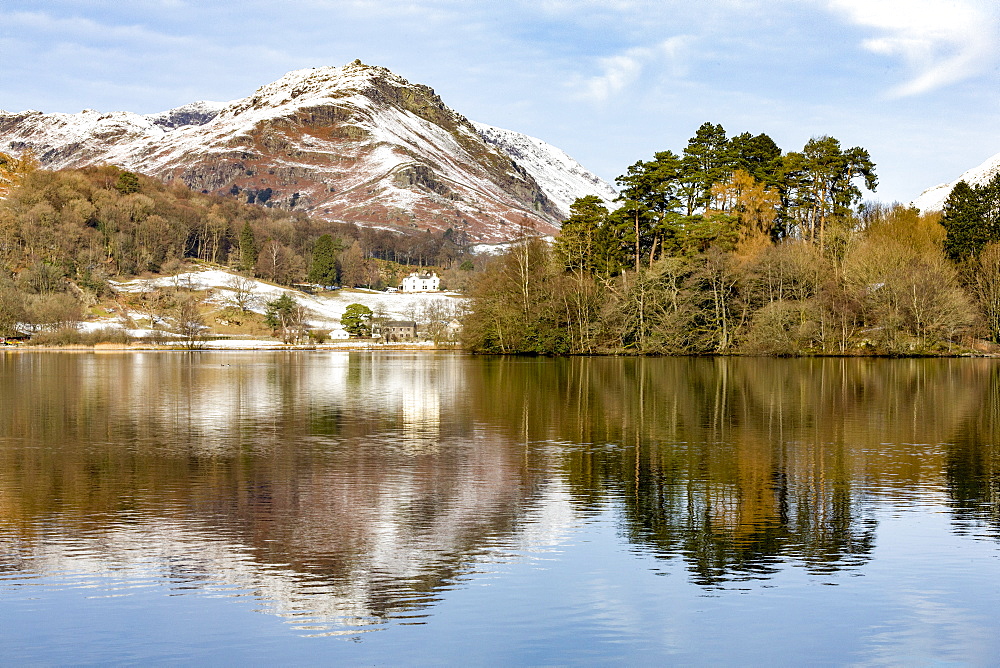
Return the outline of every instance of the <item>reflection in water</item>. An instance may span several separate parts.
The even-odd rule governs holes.
[[[862,564],[874,545],[876,501],[906,504],[908,498],[945,488],[974,521],[988,521],[998,508],[993,444],[998,435],[997,365],[991,360],[750,359],[604,359],[493,360],[479,377],[485,396],[494,388],[515,388],[484,404],[488,421],[506,426],[532,440],[563,442],[565,475],[579,497],[590,501],[610,491],[623,498],[629,538],[667,557],[684,557],[700,583],[709,584],[727,579],[766,575],[787,559],[821,571]],[[956,470],[957,457],[967,470]]]
[[[139,355],[25,355],[4,357],[0,424],[11,425],[0,437],[0,506],[6,526],[17,529],[17,549],[6,550],[5,568],[16,570],[26,558],[46,572],[87,569],[131,568],[130,562],[169,564],[171,580],[183,585],[202,577],[255,591],[282,611],[357,626],[423,609],[475,554],[491,547],[496,536],[509,536],[529,501],[539,493],[539,474],[525,468],[520,447],[475,424],[464,400],[459,357],[338,355],[221,356]],[[78,560],[80,548],[63,540],[63,531],[86,543],[87,562]]]
[[[688,565],[692,581],[704,587],[769,576],[793,564],[817,574],[864,566],[876,545],[878,509],[935,496],[950,505],[958,531],[993,533],[998,521],[997,462],[998,366],[990,360],[504,359],[424,354],[318,353],[118,353],[114,354],[7,354],[0,359],[0,585],[43,575],[104,578],[108,589],[159,581],[176,588],[250,594],[309,633],[352,632],[391,618],[417,621],[456,583],[496,561],[556,543],[578,521],[612,506],[620,510],[624,535],[637,549]]]

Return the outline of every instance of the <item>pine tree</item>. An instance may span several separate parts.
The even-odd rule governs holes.
[[[944,204],[941,223],[946,232],[943,248],[947,256],[953,261],[960,262],[977,256],[983,247],[993,239],[987,221],[987,208],[983,199],[983,190],[978,187],[971,187],[963,179],[952,190]]]
[[[317,239],[313,247],[312,260],[308,276],[308,281],[326,286],[339,284],[339,272],[337,264],[338,255],[342,245],[329,234],[324,234]]]
[[[258,257],[259,250],[257,246],[254,232],[249,222],[244,224],[241,232],[239,248],[240,248],[240,269],[244,271],[251,271],[255,267]]]
[[[753,136],[748,132],[736,136],[730,140],[732,158],[734,168],[741,169],[748,173],[756,181],[761,182],[768,188],[774,188],[781,184],[782,149],[766,133]]]
[[[678,219],[676,210],[680,203],[677,195],[682,166],[681,159],[670,150],[654,153],[654,160],[647,162],[639,161],[630,166],[626,174],[615,180],[622,188],[619,200],[624,204],[615,211],[612,217],[621,238],[633,246],[635,270],[641,268],[641,255],[648,254],[650,263],[658,248],[662,248],[665,238],[676,236]]]
[[[694,137],[690,138],[682,160],[683,167],[681,197],[685,205],[686,215],[690,216],[707,205],[710,198],[712,185],[726,179],[733,167],[732,147],[728,141],[723,126],[706,122],[699,127]]]
[[[371,327],[370,323],[373,313],[370,308],[362,304],[355,303],[347,306],[345,311],[341,318],[341,325],[350,335],[358,337],[368,336],[371,331]]]
[[[844,150],[837,138],[826,136],[809,139],[802,152],[789,153],[785,158],[785,186],[789,208],[796,220],[803,237],[824,247],[826,231],[832,220],[845,218],[861,197],[861,192],[854,180],[861,178],[868,190],[874,191],[878,182],[874,164],[865,148],[855,147]]]
[[[571,215],[563,224],[560,234],[554,241],[554,252],[567,270],[592,274],[596,273],[610,275],[618,273],[627,260],[623,253],[620,242],[612,233],[609,223],[609,212],[603,201],[597,196],[589,195],[576,200],[570,207]]]
[[[305,323],[305,310],[290,294],[286,293],[267,303],[265,313],[265,322],[275,333],[279,335],[284,343],[290,343],[302,337]]]
[[[134,173],[126,171],[122,171],[119,175],[114,188],[123,195],[135,193],[139,192],[140,188],[140,184],[138,176]]]

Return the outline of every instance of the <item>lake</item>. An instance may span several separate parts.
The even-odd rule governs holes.
[[[987,359],[491,358],[451,353],[309,352],[0,353],[0,664],[239,663],[574,665],[609,664],[996,664],[1000,648],[1000,361]]]

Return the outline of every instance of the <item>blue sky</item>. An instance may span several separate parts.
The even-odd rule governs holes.
[[[0,109],[75,112],[85,108],[152,113],[200,99],[223,101],[242,97],[293,69],[344,64],[358,58],[435,88],[447,104],[472,119],[537,136],[561,148],[610,181],[631,163],[665,149],[680,151],[702,121],[721,123],[730,134],[767,132],[784,150],[798,150],[812,136],[833,135],[845,145],[867,147],[879,168],[880,186],[872,199],[909,201],[925,188],[949,180],[1000,150],[1000,4],[993,0],[657,0],[243,0],[237,3],[211,0],[0,0]]]

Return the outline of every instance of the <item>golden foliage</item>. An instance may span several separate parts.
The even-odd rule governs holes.
[[[876,244],[885,243],[900,244],[918,253],[923,253],[940,251],[947,232],[940,223],[941,214],[937,212],[925,214],[916,209],[897,204],[890,207],[874,207],[868,211],[864,232],[864,239]]]
[[[6,197],[11,190],[21,183],[25,176],[40,168],[40,164],[32,151],[26,150],[15,156],[0,151],[0,198]]]
[[[776,190],[767,188],[765,184],[757,181],[745,171],[736,169],[727,180],[713,185],[711,189],[711,199],[706,212],[707,216],[726,213],[736,216],[741,239],[752,237],[769,235],[777,219],[781,203],[780,196]]]

